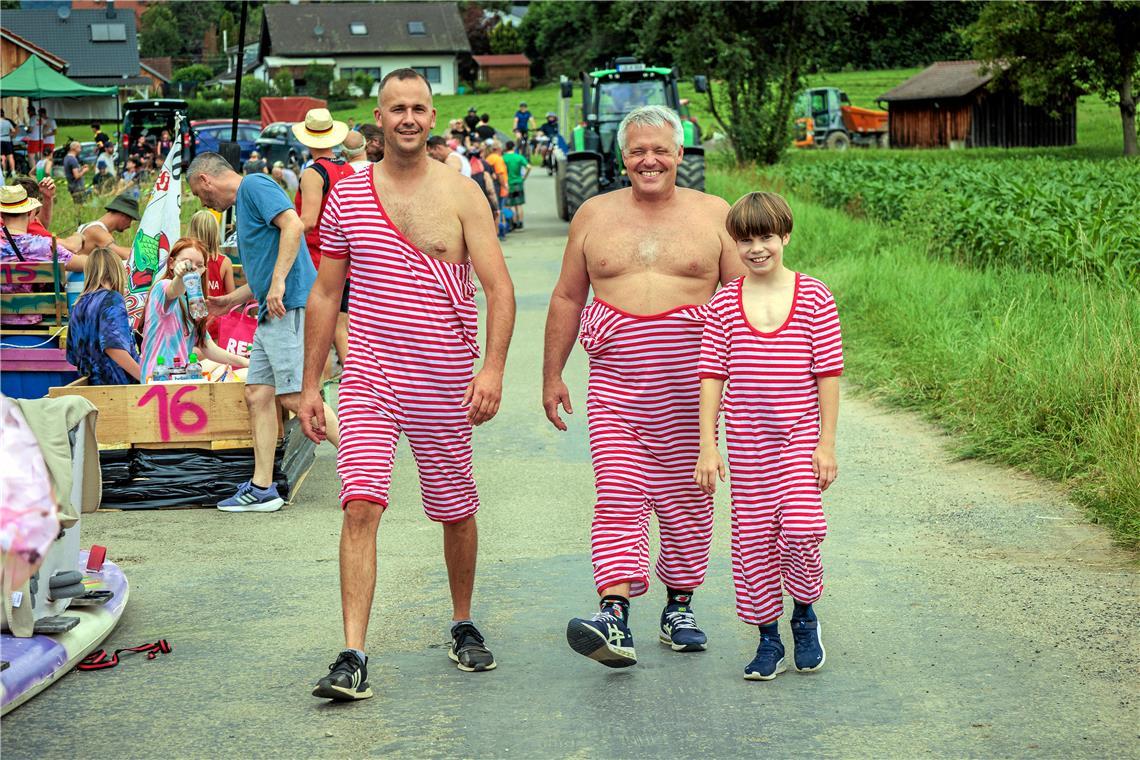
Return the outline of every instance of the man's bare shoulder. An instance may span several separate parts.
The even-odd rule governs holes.
[[[694,189],[677,187],[678,200],[690,207],[710,213],[714,211],[722,215],[727,215],[730,206],[724,199],[716,195]]]
[[[582,215],[586,219],[606,218],[625,211],[632,202],[632,191],[629,187],[593,196],[583,203],[575,215],[575,221]]]

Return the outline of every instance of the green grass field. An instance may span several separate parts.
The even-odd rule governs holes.
[[[1132,291],[1075,277],[1001,269],[975,270],[929,256],[922,236],[825,208],[789,195],[796,216],[795,231],[787,252],[788,266],[822,278],[835,293],[843,322],[849,380],[862,392],[899,406],[917,410],[959,437],[959,454],[999,462],[1063,482],[1095,521],[1106,523],[1125,546],[1140,547],[1140,365],[1135,360],[1140,344],[1140,301]],[[766,184],[756,172],[716,170],[709,173],[709,190],[731,201]]]

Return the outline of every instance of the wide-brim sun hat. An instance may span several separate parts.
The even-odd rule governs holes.
[[[0,186],[0,213],[11,214],[23,214],[28,213],[42,206],[39,200],[28,197],[26,190],[21,185]]]
[[[137,222],[140,218],[138,200],[124,193],[117,196],[109,203],[104,207],[105,211],[122,213]]]
[[[292,126],[292,132],[299,142],[307,147],[316,149],[331,148],[342,143],[349,130],[347,123],[333,120],[328,109],[322,108],[310,109],[306,114],[304,122],[298,122]]]

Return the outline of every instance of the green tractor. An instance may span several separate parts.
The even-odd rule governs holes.
[[[684,156],[677,173],[677,186],[705,190],[705,158],[698,125],[690,117],[678,94],[677,77],[674,69],[648,66],[634,58],[623,57],[615,60],[610,68],[583,73],[581,82],[582,92],[581,118],[573,130],[566,151],[555,150],[556,203],[561,219],[569,221],[584,202],[595,195],[631,185],[617,143],[617,132],[620,121],[633,109],[646,105],[661,105],[676,111],[682,120]],[[574,95],[571,80],[562,78],[560,120],[565,125],[569,120],[569,100]],[[693,82],[698,93],[708,92],[707,78],[698,75]]]

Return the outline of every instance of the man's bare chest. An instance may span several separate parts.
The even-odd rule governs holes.
[[[700,276],[719,270],[720,242],[717,234],[701,225],[687,228],[681,225],[670,225],[666,227],[636,227],[592,232],[586,242],[587,265],[594,276],[613,276],[638,272],[648,272],[684,276]]]
[[[440,199],[417,196],[409,198],[394,198],[390,195],[384,205],[385,212],[391,222],[405,238],[423,252],[433,257],[448,260],[464,254],[462,227],[454,210]]]

